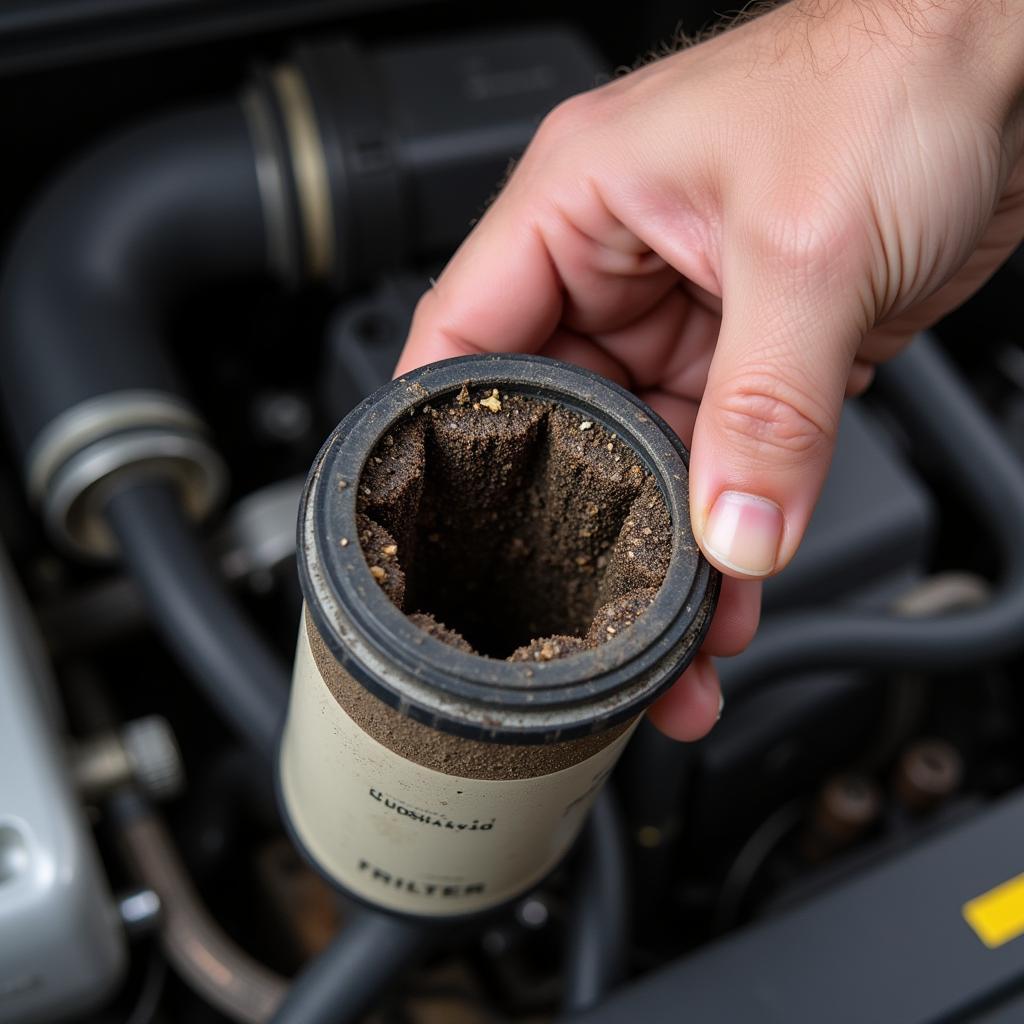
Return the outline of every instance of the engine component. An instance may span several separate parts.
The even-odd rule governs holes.
[[[963,780],[963,764],[961,756],[954,746],[942,738],[921,739],[904,752],[897,765],[894,781],[894,788],[899,799],[905,807],[913,812],[921,813],[932,810],[957,792]]]
[[[184,784],[183,766],[175,738],[166,720],[158,715],[130,721],[118,730],[93,737],[79,745],[73,752],[73,768],[79,790],[86,800],[95,800],[108,795],[129,782],[139,785],[148,796],[155,800],[167,799],[178,794]]]
[[[230,1019],[247,1024],[265,1024],[285,998],[286,982],[252,959],[233,942],[209,915],[199,898],[159,818],[140,800],[129,792],[118,795],[115,811],[120,840],[129,860],[141,879],[160,899],[162,919],[160,931],[161,944],[170,962],[184,979]]]
[[[388,987],[394,976],[422,957],[427,949],[437,945],[434,930],[409,919],[367,910],[356,912],[336,940],[305,968],[293,984],[273,1020],[273,1024],[347,1024],[361,1020],[366,1012]]]
[[[557,29],[381,49],[368,55],[346,41],[300,47],[292,60],[259,77],[240,103],[225,102],[160,118],[115,138],[73,164],[39,199],[11,247],[0,291],[0,391],[33,500],[40,504],[54,538],[82,555],[111,556],[116,546],[103,512],[111,493],[144,477],[169,481],[192,518],[202,518],[224,493],[225,469],[161,348],[161,313],[199,283],[272,274],[285,281],[328,278],[345,287],[400,259],[448,252],[459,240],[508,161],[524,148],[541,117],[560,99],[594,84],[596,57],[579,37]]]
[[[140,887],[118,896],[118,911],[128,937],[132,940],[149,936],[159,928],[162,919],[163,907],[159,896],[154,890],[144,887]]]
[[[800,549],[785,572],[766,581],[764,598],[765,614],[770,616],[795,607],[809,607],[842,598],[845,603],[888,604],[895,591],[924,574],[935,533],[936,510],[921,482],[911,473],[902,456],[863,402],[849,402],[844,408],[831,469]]]
[[[159,343],[159,313],[189,283],[222,275],[257,274],[263,269],[262,215],[247,127],[237,104],[227,103],[161,118],[120,136],[80,160],[49,188],[26,219],[10,250],[0,292],[0,347],[4,368],[0,381],[6,415],[21,456],[30,497],[43,507],[52,534],[81,553],[111,554],[114,544],[100,513],[112,481],[142,473],[172,481],[190,514],[199,518],[219,500],[226,480],[222,461],[206,440],[202,418],[188,403]]]
[[[625,977],[628,967],[632,923],[628,887],[622,883],[628,874],[629,849],[619,807],[610,787],[604,787],[596,800],[587,825],[588,841],[581,854],[586,858],[573,894],[572,917],[566,961],[568,967],[562,1008],[567,1012],[574,1013],[596,1006],[605,994]]]
[[[122,924],[66,767],[53,720],[44,702],[52,685],[33,626],[4,553],[0,548],[0,845],[0,1021],[21,1024],[54,1021],[95,1006],[112,992],[124,972],[126,953]]]
[[[973,1018],[973,1012],[1012,998],[1024,976],[1019,943],[1024,931],[1024,903],[1021,899],[1021,828],[1024,800],[1018,793],[881,864],[848,879],[796,907],[755,924],[610,997],[599,1009],[575,1019],[588,1024],[618,1024],[624,1019],[641,1019],[652,1024],[668,1024],[679,1020],[679,1002],[684,997],[692,1019],[711,1024],[771,1020],[802,1024],[826,1019],[835,1024],[932,1024],[936,1021]]]
[[[381,272],[450,253],[481,210],[510,162],[525,147],[543,114],[565,97],[592,87],[602,66],[594,50],[576,33],[547,27],[391,46],[367,53],[346,39],[298,46],[290,61],[271,70],[247,99],[250,119],[256,118],[254,136],[270,144],[258,148],[271,259],[285,276],[330,280],[339,288],[370,281]],[[278,123],[284,136],[273,141]],[[278,158],[283,140],[286,163]]]
[[[212,702],[253,748],[269,758],[276,745],[286,698],[286,675],[278,657],[238,608],[209,564],[188,526],[176,497],[165,482],[142,480],[113,494],[104,510],[124,559],[139,582],[155,620],[167,640]]]
[[[800,840],[801,852],[810,861],[823,859],[848,846],[855,841],[878,820],[883,808],[881,792],[870,778],[857,773],[846,773],[828,780],[819,792],[809,821]]]
[[[352,412],[323,448],[309,478],[300,515],[300,572],[308,610],[300,641],[280,764],[284,810],[299,841],[325,873],[366,900],[397,910],[430,915],[459,914],[500,904],[520,894],[550,870],[565,853],[643,708],[676,678],[700,645],[717,595],[719,576],[702,557],[689,534],[685,449],[651,410],[623,390],[588,372],[536,357],[468,357],[419,370],[389,385]]]
[[[390,379],[408,332],[416,303],[428,285],[422,276],[406,273],[388,275],[376,283],[372,291],[340,305],[328,324],[320,396],[325,416],[332,422],[340,422],[359,402],[385,384]]]

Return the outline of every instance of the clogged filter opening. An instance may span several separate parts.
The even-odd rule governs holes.
[[[453,398],[421,406],[376,444],[358,481],[358,538],[370,570],[393,603],[421,628],[447,643],[489,658],[548,661],[612,640],[628,628],[652,603],[668,569],[672,548],[671,520],[657,482],[629,446],[578,411],[523,394],[465,385]]]

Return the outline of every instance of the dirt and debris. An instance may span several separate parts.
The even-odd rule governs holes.
[[[406,576],[399,561],[394,557],[386,553],[389,548],[396,547],[390,533],[378,523],[364,515],[358,515],[357,520],[360,544],[371,574],[384,590],[392,602],[401,608],[404,601],[406,592]]]
[[[426,632],[455,646],[489,657],[544,663],[620,637],[652,601],[668,567],[673,541],[670,517],[656,482],[631,448],[593,419],[582,419],[577,411],[524,395],[465,385],[452,397],[423,406],[379,442],[364,467],[358,487],[359,540],[368,564],[390,599]]]
[[[428,613],[419,612],[408,615],[411,621],[427,634],[442,642],[458,648],[468,653],[475,653],[470,645],[456,632],[447,628]]]
[[[497,389],[493,389],[490,395],[479,400],[478,405],[487,409],[494,415],[502,411],[502,404]]]

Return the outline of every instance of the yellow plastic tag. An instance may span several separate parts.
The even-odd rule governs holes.
[[[963,917],[981,940],[987,947],[995,949],[1024,934],[1024,872],[964,904],[962,908]]]

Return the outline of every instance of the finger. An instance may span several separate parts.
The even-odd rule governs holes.
[[[596,189],[580,188],[567,193],[559,216],[545,221],[544,232],[556,270],[565,290],[563,321],[574,330],[588,334],[617,330],[634,322],[676,288],[678,273],[613,216]]]
[[[397,375],[438,359],[487,351],[534,352],[552,335],[562,316],[562,288],[531,204],[521,198],[520,190],[512,189],[503,193],[464,242],[432,288],[419,300],[406,344],[395,371]]]
[[[545,356],[574,364],[591,370],[627,388],[631,385],[630,374],[622,364],[590,340],[582,337],[570,331],[558,330],[542,347],[540,351]]]
[[[854,361],[850,371],[845,392],[846,397],[857,397],[863,394],[870,386],[874,379],[876,367],[870,363],[859,359]]]
[[[855,286],[836,287],[836,282],[848,282],[842,254],[816,244],[793,246],[787,239],[780,253],[778,239],[771,246],[732,239],[734,256],[727,267],[722,327],[694,430],[690,478],[692,519],[696,539],[709,559],[726,573],[743,578],[765,577],[786,566],[797,550],[828,471],[846,387],[857,348],[864,333],[864,304]]]
[[[762,592],[762,583],[758,580],[742,580],[726,577],[723,581],[718,603],[712,622],[702,647],[703,652],[716,657],[730,657],[741,653],[752,640],[759,622]]]
[[[694,399],[702,395],[721,320],[681,288],[675,287],[630,323],[616,330],[601,330],[591,334],[597,344],[629,369],[635,386],[639,390],[657,387]]]
[[[599,99],[586,93],[561,105],[547,117],[504,190],[460,248],[433,288],[420,300],[397,372],[404,372],[427,361],[476,352],[536,352],[558,325],[593,336],[619,331],[645,318],[667,295],[677,291],[678,270],[623,223],[588,169],[590,156],[606,130]],[[630,369],[637,354],[610,353]]]
[[[654,389],[639,392],[639,397],[658,413],[684,442],[689,445],[697,415],[697,402],[671,394],[660,389]]]
[[[717,721],[721,710],[721,691],[716,671],[709,657],[702,654],[697,656],[678,681],[650,707],[647,714],[652,723],[670,738],[683,741],[695,741],[707,734]]]

